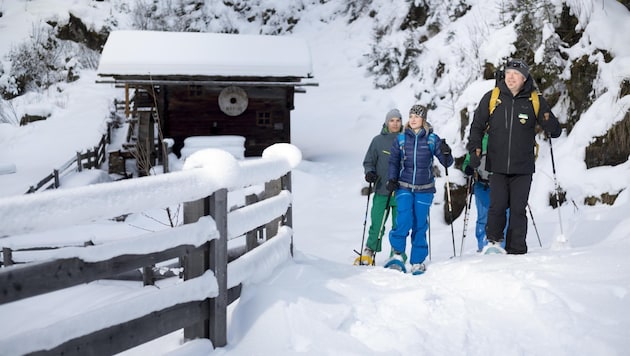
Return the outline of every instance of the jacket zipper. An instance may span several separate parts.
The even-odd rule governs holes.
[[[512,105],[510,110],[509,121],[509,126],[508,133],[509,131],[508,140],[508,149],[507,166],[506,173],[510,173],[511,158],[511,154],[513,125],[514,120],[513,119],[514,112],[515,98],[517,97],[513,97],[512,100]],[[508,124],[507,121],[506,124]]]
[[[412,184],[415,185],[416,185],[415,181],[417,169],[417,152],[418,138],[418,134],[415,135],[414,144],[414,152],[413,167]]]

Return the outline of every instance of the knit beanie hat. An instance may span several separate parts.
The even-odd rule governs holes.
[[[402,116],[399,110],[397,109],[392,109],[386,113],[385,124],[386,126],[387,124],[391,118],[398,118],[402,120]]]
[[[417,104],[412,106],[409,112],[409,116],[410,115],[414,114],[419,116],[426,120],[427,120],[427,107]]]
[[[521,74],[527,79],[529,75],[529,69],[527,64],[523,60],[519,59],[512,59],[507,62],[505,68],[506,70],[511,69],[516,70]]]

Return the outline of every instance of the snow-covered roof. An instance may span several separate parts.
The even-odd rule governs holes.
[[[282,77],[309,78],[313,76],[310,50],[305,40],[288,36],[250,35],[187,32],[134,31],[111,31],[105,44],[97,71],[99,77],[109,77],[150,76],[154,77],[175,76],[242,77]]]

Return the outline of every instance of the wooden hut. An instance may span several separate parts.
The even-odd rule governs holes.
[[[181,32],[135,31],[114,31],[109,36],[105,44],[97,71],[97,83],[113,83],[125,87],[127,95],[127,110],[135,115],[139,122],[138,146],[159,155],[151,143],[160,143],[167,138],[174,140],[173,151],[179,155],[185,139],[194,136],[236,135],[245,137],[245,156],[256,156],[273,143],[290,142],[291,128],[290,112],[294,109],[294,93],[304,91],[305,86],[314,85],[310,51],[305,41],[295,37]]]

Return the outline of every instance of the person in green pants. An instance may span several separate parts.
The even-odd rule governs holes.
[[[374,194],[371,212],[371,224],[369,229],[367,243],[361,257],[357,258],[354,264],[368,265],[372,265],[374,260],[375,253],[381,251],[382,236],[380,236],[381,230],[385,223],[384,219],[387,209],[391,208],[391,216],[392,228],[394,228],[397,214],[396,209],[396,203],[394,198],[389,199],[389,206],[387,206],[388,198],[390,194],[386,187],[390,149],[397,136],[402,130],[402,116],[398,109],[392,109],[387,112],[383,126],[380,133],[373,138],[365,155],[363,163],[366,182],[374,184]]]

